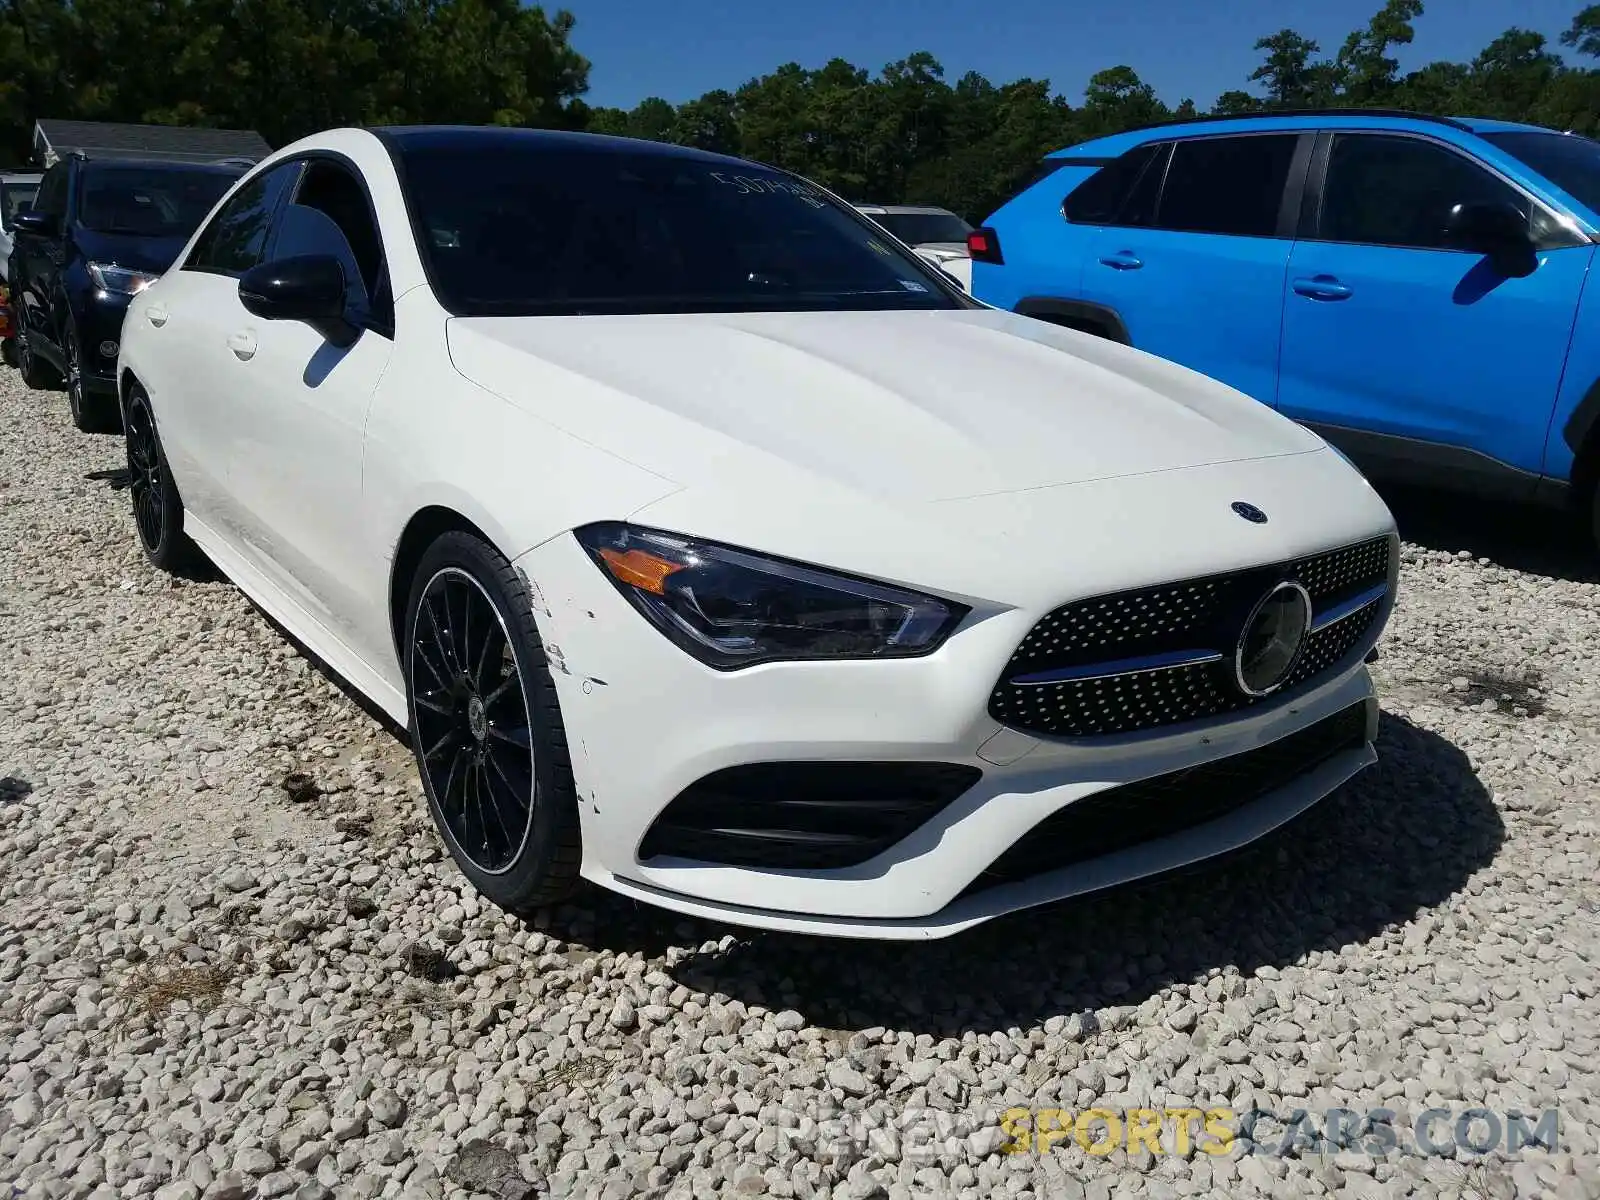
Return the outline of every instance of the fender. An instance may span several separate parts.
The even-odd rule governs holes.
[[[1098,327],[1108,339],[1127,345],[1133,345],[1126,326],[1117,311],[1103,304],[1044,296],[1028,296],[1018,301],[1014,309],[1018,314],[1063,323],[1080,323]]]

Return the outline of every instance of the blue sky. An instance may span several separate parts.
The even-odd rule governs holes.
[[[653,94],[678,103],[720,86],[730,89],[789,60],[816,68],[835,55],[872,70],[922,48],[943,63],[950,82],[972,68],[998,84],[1024,75],[1047,79],[1076,104],[1091,73],[1123,62],[1132,66],[1172,105],[1189,95],[1204,109],[1225,89],[1244,87],[1259,58],[1250,48],[1256,38],[1288,26],[1319,42],[1327,55],[1335,52],[1349,31],[1364,25],[1383,0],[965,0],[546,0],[547,12],[563,6],[576,14],[575,47],[593,62],[588,103],[628,107]],[[1428,0],[1413,43],[1401,56],[1403,68],[1438,59],[1468,60],[1496,34],[1514,25],[1543,32],[1558,51],[1556,40],[1586,0]]]

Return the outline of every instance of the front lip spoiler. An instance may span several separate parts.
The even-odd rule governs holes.
[[[1353,777],[1378,761],[1372,741],[1378,703],[1369,699],[1369,738],[1365,745],[1338,754],[1283,787],[1206,824],[1015,883],[999,885],[954,902],[928,917],[889,919],[818,916],[705,901],[601,870],[583,870],[590,881],[648,904],[689,915],[762,930],[867,940],[928,941],[947,938],[1008,914],[1072,898],[1127,883],[1155,878],[1244,848],[1305,812]]]

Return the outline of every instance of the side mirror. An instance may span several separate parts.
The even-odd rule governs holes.
[[[1475,204],[1457,204],[1452,208],[1446,221],[1446,232],[1451,244],[1460,249],[1484,254],[1509,275],[1518,276],[1530,274],[1537,265],[1534,242],[1528,214],[1510,202]]]
[[[12,217],[12,224],[15,231],[45,237],[54,237],[60,230],[54,215],[30,208],[18,210]]]
[[[346,277],[340,259],[331,255],[305,255],[280,259],[259,264],[244,273],[239,280],[238,292],[241,303],[250,313],[267,320],[303,321],[317,329],[331,342],[340,347],[351,345],[360,330],[346,318]]]

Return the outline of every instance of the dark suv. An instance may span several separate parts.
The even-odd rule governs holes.
[[[237,164],[180,164],[126,160],[92,160],[74,155],[55,163],[45,172],[32,206],[14,216],[15,239],[10,266],[18,366],[29,387],[44,387],[64,379],[75,425],[86,432],[115,432],[120,424],[115,377],[122,319],[131,298],[169,267],[197,226],[245,169]]]

